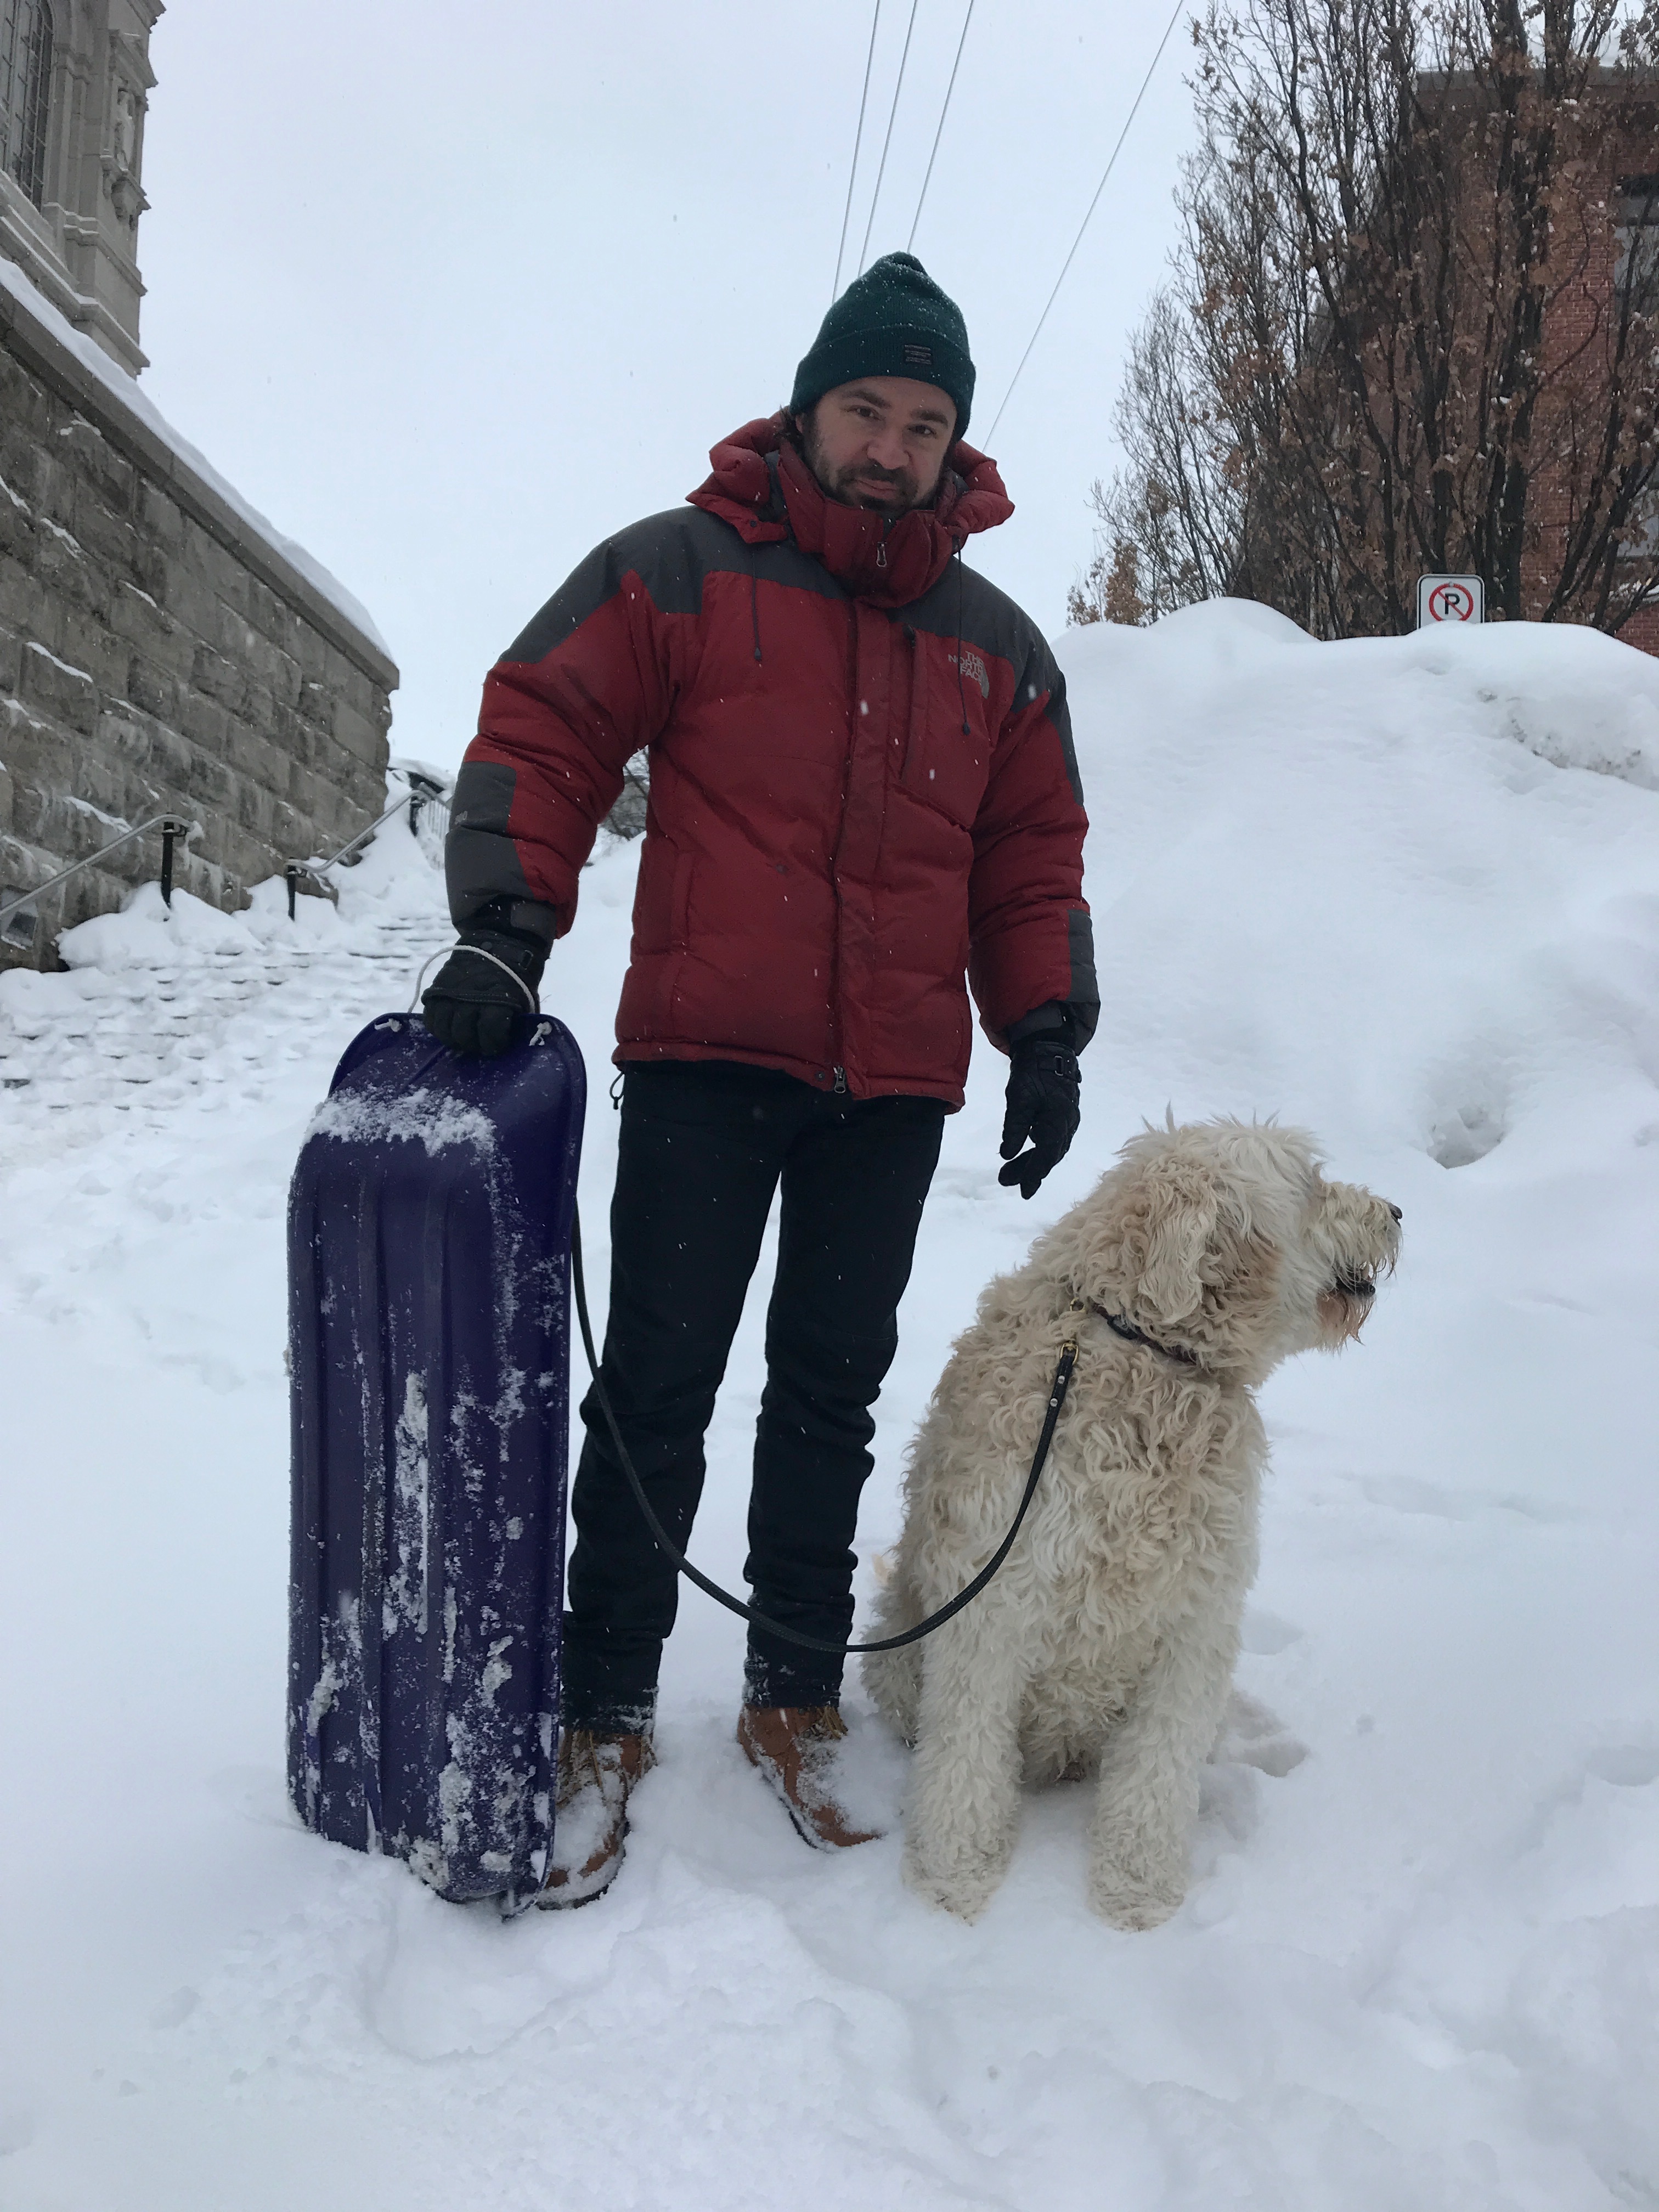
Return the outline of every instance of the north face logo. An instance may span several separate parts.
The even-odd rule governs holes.
[[[990,687],[988,672],[983,660],[977,652],[972,649],[966,649],[963,653],[960,664],[963,675],[977,685],[982,697],[988,700]],[[957,658],[956,654],[948,654],[947,659],[954,663]]]
[[[932,367],[933,359],[933,348],[928,345],[907,342],[902,345],[902,357],[906,366],[921,367]]]

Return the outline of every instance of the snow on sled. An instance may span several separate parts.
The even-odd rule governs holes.
[[[493,1061],[460,1056],[436,1044],[414,1016],[390,1015],[368,1026],[345,1052],[303,1146],[290,1192],[289,1230],[293,1490],[288,1753],[289,1796],[307,1826],[352,1848],[398,1856],[446,1899],[523,1898],[535,1888],[551,1837],[568,1427],[568,1269],[586,1082],[577,1045],[561,1024],[542,1017],[526,1042]]]

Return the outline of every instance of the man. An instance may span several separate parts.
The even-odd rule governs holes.
[[[664,1525],[685,1546],[704,1477],[703,1439],[775,1189],[782,1194],[744,1570],[759,1610],[800,1633],[842,1643],[852,1623],[852,1547],[873,1421],[945,1113],[961,1107],[971,1036],[964,973],[991,1040],[1012,1055],[1000,1181],[1030,1196],[1068,1146],[1079,1121],[1077,1058],[1098,1016],[1081,858],[1085,824],[1059,670],[1031,622],[960,560],[963,541],[1012,513],[994,463],[963,443],[975,379],[961,313],[911,256],[880,260],[832,306],[783,411],[714,449],[712,475],[685,506],[624,530],[587,558],[493,669],[454,796],[447,868],[459,944],[422,1001],[431,1032],[461,1051],[505,1048],[553,942],[572,926],[580,870],[635,751],[649,749],[650,797],[615,1054],[623,1076],[604,1378],[631,1455]],[[607,1887],[622,1859],[628,1792],[648,1766],[660,1649],[676,1616],[677,1578],[645,1528],[592,1393],[574,1491],[556,1838],[541,1903],[581,1904]],[[862,1842],[835,1792],[842,1663],[751,1628],[738,1740],[809,1842],[827,1848]]]

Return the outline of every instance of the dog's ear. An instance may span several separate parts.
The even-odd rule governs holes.
[[[1167,1324],[1177,1324],[1199,1309],[1204,1289],[1200,1267],[1218,1231],[1218,1197],[1212,1176],[1204,1166],[1194,1161],[1176,1160],[1154,1163],[1144,1176],[1141,1193],[1143,1249],[1137,1292],[1140,1303]]]

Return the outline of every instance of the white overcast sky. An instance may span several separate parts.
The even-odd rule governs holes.
[[[484,670],[593,543],[630,520],[674,504],[702,478],[716,439],[782,402],[830,299],[872,17],[869,5],[650,0],[583,8],[525,0],[172,0],[155,33],[141,247],[147,390],[167,415],[280,528],[305,544],[369,606],[402,669],[392,749],[453,764],[471,733]],[[914,251],[963,308],[979,380],[969,441],[983,441],[1169,16],[1118,0],[978,0]],[[1052,634],[1092,543],[1087,487],[1114,462],[1108,422],[1127,337],[1164,267],[1179,154],[1189,141],[1191,44],[1178,27],[994,446],[1018,512],[969,555]],[[964,0],[920,0],[870,255],[905,245],[963,16]],[[909,0],[884,0],[851,234],[856,267],[908,17]]]

